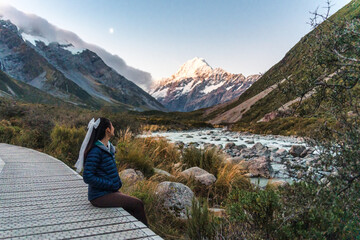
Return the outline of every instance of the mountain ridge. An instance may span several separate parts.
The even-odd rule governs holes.
[[[17,26],[13,24],[8,20],[0,20],[0,59],[1,69],[13,78],[31,85],[54,96],[69,102],[80,105],[88,105],[97,109],[106,105],[112,105],[121,107],[129,106],[131,110],[158,110],[167,111],[164,107],[151,96],[135,84],[119,74],[110,67],[105,64],[97,54],[87,49],[84,49],[73,54],[76,48],[70,45],[71,43],[62,44],[48,41],[40,36],[22,35]],[[37,41],[29,41],[30,36]]]
[[[150,88],[149,93],[157,99],[161,103],[169,109],[173,111],[191,111],[211,106],[229,101],[238,96],[254,83],[260,76],[256,74],[246,77],[242,74],[237,74],[229,73],[221,68],[213,68],[202,58],[196,57],[189,60],[179,67],[178,71],[168,78],[164,78],[157,82]]]

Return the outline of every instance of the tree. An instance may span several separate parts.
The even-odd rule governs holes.
[[[313,28],[308,41],[311,54],[303,57],[302,61],[303,67],[299,72],[292,72],[291,76],[284,76],[285,81],[277,83],[280,91],[291,99],[299,99],[296,103],[292,105],[292,115],[303,117],[322,117],[326,120],[323,125],[308,138],[305,139],[307,143],[317,149],[319,153],[319,158],[307,164],[295,164],[288,161],[287,166],[292,177],[297,178],[297,182],[282,191],[283,213],[277,230],[280,237],[292,237],[338,239],[352,239],[360,237],[360,123],[359,115],[360,99],[360,88],[359,84],[360,72],[360,0],[353,0],[347,7],[334,16],[329,17],[331,6],[330,0],[327,4],[325,14],[320,13],[318,9],[314,12],[310,23]]]

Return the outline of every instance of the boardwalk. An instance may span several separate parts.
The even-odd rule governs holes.
[[[149,239],[157,240],[162,239],[122,208],[95,208],[87,199],[87,185],[83,181],[82,177],[62,162],[46,154],[27,148],[0,143],[0,239],[74,239],[78,238],[85,239]]]

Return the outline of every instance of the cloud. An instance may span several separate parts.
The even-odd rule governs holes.
[[[61,29],[50,23],[45,19],[33,14],[25,13],[11,6],[0,4],[0,16],[5,19],[9,19],[13,23],[22,31],[28,34],[42,36],[50,41],[61,42],[70,42],[76,47],[89,49],[101,57],[106,64],[128,79],[147,91],[151,85],[153,81],[151,74],[136,68],[127,65],[123,59],[117,55],[111,54],[104,49],[94,44],[87,43],[74,33],[73,32]],[[111,34],[111,28],[110,27],[109,31]]]

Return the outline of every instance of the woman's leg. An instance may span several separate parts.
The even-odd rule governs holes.
[[[120,192],[113,192],[115,193],[110,193],[90,201],[93,206],[98,207],[122,207],[137,219],[142,222],[147,226],[148,226],[147,219],[145,214],[144,205],[142,201],[143,200],[138,199],[138,198],[127,195]]]

